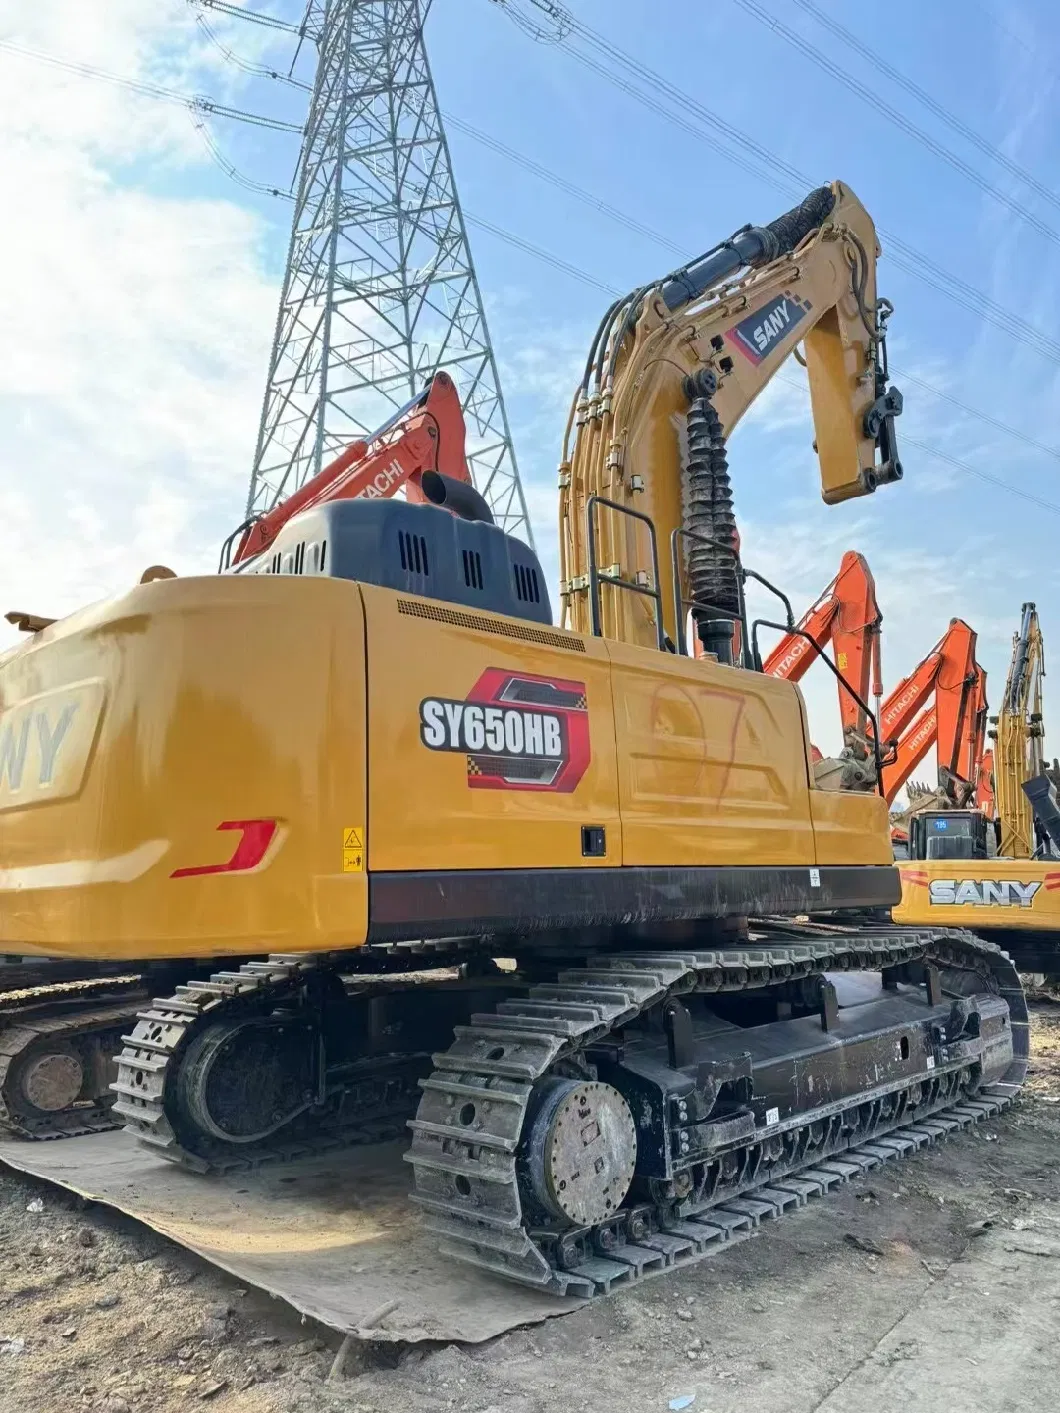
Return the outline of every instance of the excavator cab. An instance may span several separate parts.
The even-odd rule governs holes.
[[[909,822],[909,858],[921,860],[961,860],[986,859],[991,855],[988,846],[988,820],[978,811],[926,811],[912,817]]]

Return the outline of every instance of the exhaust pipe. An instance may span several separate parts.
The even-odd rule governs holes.
[[[471,485],[432,470],[425,470],[420,481],[420,487],[427,501],[446,510],[455,515],[468,521],[494,524],[494,518],[488,504],[482,495]]]

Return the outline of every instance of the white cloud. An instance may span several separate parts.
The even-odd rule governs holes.
[[[259,264],[263,230],[253,213],[227,199],[157,192],[166,180],[206,156],[186,112],[99,82],[68,75],[0,50],[0,119],[5,131],[0,170],[7,201],[0,239],[5,278],[0,373],[0,560],[6,567],[1,606],[56,616],[135,581],[146,564],[163,561],[184,572],[212,567],[218,542],[243,507],[277,291]],[[163,3],[145,7],[132,0],[45,1],[32,7],[0,3],[0,28],[21,43],[139,78],[188,84],[204,48],[183,4]]]

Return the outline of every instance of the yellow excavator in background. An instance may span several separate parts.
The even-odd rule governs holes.
[[[1055,791],[1056,774],[1045,770],[1043,744],[1042,681],[1044,674],[1043,641],[1035,604],[1023,604],[1020,628],[1015,635],[1002,704],[993,731],[993,785],[997,822],[988,821],[982,810],[924,811],[910,821],[909,860],[902,865],[903,897],[895,919],[917,925],[932,923],[968,927],[1005,947],[1022,971],[1060,975],[1060,816]]]
[[[136,960],[225,954],[246,960],[144,1007],[119,1059],[117,1111],[154,1154],[206,1170],[393,1132],[411,1116],[415,1197],[449,1255],[547,1291],[589,1296],[657,1268],[697,1259],[717,1236],[828,1187],[840,1154],[856,1172],[935,1134],[998,1111],[1024,1079],[1028,1016],[1016,973],[999,950],[966,932],[892,926],[887,911],[900,895],[881,795],[815,789],[805,709],[797,687],[760,672],[736,540],[725,438],[798,343],[804,345],[825,501],[863,496],[901,476],[893,430],[901,399],[888,383],[874,225],[852,191],[837,181],[766,227],[745,227],[689,265],[614,302],[599,328],[574,400],[560,475],[563,627],[554,627],[539,565],[468,497],[447,509],[392,499],[322,501],[289,518],[265,552],[218,576],[155,581],[44,629],[0,663],[5,721],[46,719],[48,742],[69,723],[45,770],[37,736],[24,796],[9,793],[0,812],[0,942],[7,950],[75,958]],[[687,652],[688,619],[705,655]]]

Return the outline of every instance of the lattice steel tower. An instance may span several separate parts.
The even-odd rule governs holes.
[[[419,0],[310,0],[305,30],[317,43],[318,62],[297,171],[292,232],[248,501],[248,514],[266,511],[302,485],[343,445],[380,425],[425,387],[435,369],[446,368],[460,389],[468,430],[468,457],[476,485],[489,501],[499,525],[533,542],[478,284],[422,34],[426,6]]]

